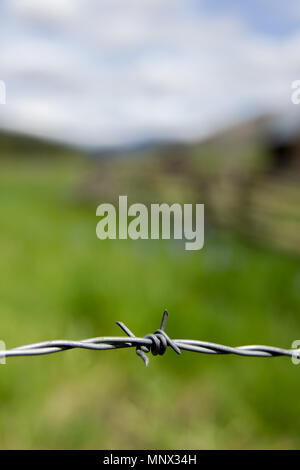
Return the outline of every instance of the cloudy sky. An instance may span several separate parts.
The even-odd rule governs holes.
[[[198,139],[234,122],[271,110],[291,105],[291,82],[300,78],[300,4],[298,0],[178,0],[0,0],[0,79],[5,81],[7,89],[7,105],[0,105],[0,127],[90,146],[116,146],[160,139]]]

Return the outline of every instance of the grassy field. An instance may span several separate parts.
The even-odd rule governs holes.
[[[70,159],[20,160],[1,160],[0,167],[0,338],[10,347],[42,340],[63,338],[78,339],[101,335],[121,334],[114,321],[122,320],[138,335],[142,336],[158,328],[164,307],[170,310],[167,331],[172,338],[193,338],[236,345],[261,343],[290,347],[293,340],[300,339],[300,266],[298,260],[254,246],[227,233],[207,233],[204,250],[197,252],[185,252],[182,246],[171,242],[147,241],[101,241],[96,238],[96,205],[81,204],[76,189],[89,168],[85,162]],[[0,449],[169,448],[231,449],[236,448],[300,448],[299,424],[300,416],[299,385],[300,370],[287,358],[261,359],[203,355],[184,353],[179,357],[170,349],[164,357],[151,357],[148,370],[132,350],[105,352],[75,351],[42,357],[10,359],[6,365],[0,365]]]

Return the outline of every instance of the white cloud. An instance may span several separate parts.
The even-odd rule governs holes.
[[[285,37],[272,37],[258,34],[236,17],[209,15],[199,8],[197,12],[192,9],[190,0],[43,0],[11,0],[6,2],[2,18],[5,22],[1,58],[1,78],[7,81],[7,106],[0,109],[0,122],[3,126],[88,145],[114,145],[152,138],[187,138],[204,136],[233,120],[290,102],[290,83],[300,77],[299,53],[300,35],[295,34]]]
[[[78,0],[42,0],[44,1],[36,0],[6,0],[7,6],[12,16],[24,18],[24,20],[29,19],[34,19],[37,21],[60,21],[64,20],[69,21],[70,16],[80,13],[79,9],[80,5]]]

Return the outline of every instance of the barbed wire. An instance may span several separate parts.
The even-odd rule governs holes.
[[[123,322],[115,322],[125,332],[128,337],[109,336],[105,337],[98,337],[76,341],[62,340],[46,341],[22,346],[3,351],[0,351],[0,358],[8,357],[31,356],[51,354],[77,348],[93,350],[108,350],[128,348],[135,348],[137,354],[144,362],[147,367],[149,363],[149,359],[146,354],[151,353],[154,355],[163,355],[170,346],[177,354],[181,354],[181,350],[205,354],[231,354],[250,357],[265,357],[288,356],[300,359],[300,349],[286,349],[263,345],[252,345],[233,347],[215,343],[197,340],[181,339],[170,339],[165,330],[168,314],[165,309],[162,319],[160,328],[156,330],[153,334],[148,334],[143,337],[136,337]]]

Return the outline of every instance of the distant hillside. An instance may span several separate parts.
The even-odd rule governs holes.
[[[169,158],[178,160],[182,157],[189,157],[205,155],[210,155],[210,165],[214,166],[214,159],[217,166],[225,164],[231,166],[244,166],[243,156],[245,148],[249,149],[253,148],[253,142],[256,147],[261,145],[263,131],[266,127],[266,123],[270,120],[270,116],[264,116],[245,122],[239,123],[221,131],[202,141],[186,143],[174,140],[174,142],[166,141],[148,141],[138,145],[109,150],[99,149],[90,150],[85,153],[94,158],[129,157],[136,157],[138,158],[157,155],[161,158]],[[63,152],[73,152],[75,150],[65,144],[41,138],[40,137],[0,130],[0,157],[6,154],[25,155],[42,155],[55,154]]]
[[[74,153],[74,151],[68,147],[62,144],[55,142],[32,136],[23,135],[5,131],[0,131],[0,158],[8,155],[11,156],[33,156],[37,155],[39,156],[58,155],[62,153]]]

